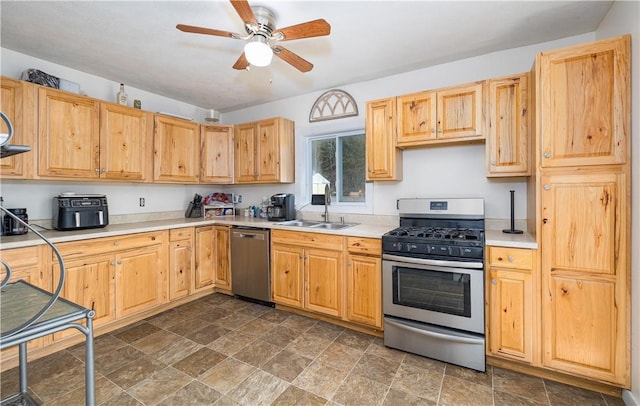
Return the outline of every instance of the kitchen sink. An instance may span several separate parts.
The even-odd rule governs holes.
[[[313,221],[296,220],[292,220],[288,221],[277,223],[278,225],[296,227],[305,227],[319,229],[338,230],[354,226],[357,224],[345,223],[329,223]]]
[[[355,226],[355,224],[343,223],[319,223],[310,227],[312,228],[321,229],[338,230]]]
[[[322,224],[321,222],[310,221],[298,220],[290,220],[292,221],[287,221],[276,223],[279,225],[297,227],[310,227],[315,225]]]

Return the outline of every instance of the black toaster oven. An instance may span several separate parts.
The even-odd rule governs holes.
[[[89,194],[62,194],[53,198],[53,227],[57,230],[73,230],[104,227],[109,224],[107,199],[105,195]]]

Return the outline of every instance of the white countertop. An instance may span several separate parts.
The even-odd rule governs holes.
[[[398,226],[363,224],[358,224],[354,226],[338,230],[315,229],[307,227],[296,227],[279,225],[264,219],[250,217],[236,216],[234,217],[222,217],[214,219],[201,219],[181,218],[119,224],[111,224],[103,228],[98,228],[82,230],[66,231],[46,230],[41,233],[54,243],[59,243],[89,239],[163,230],[185,227],[210,225],[219,224],[237,226],[246,226],[285,230],[295,230],[309,232],[348,236],[379,238],[385,233]],[[28,232],[27,234],[14,236],[1,236],[0,241],[0,249],[11,249],[45,244],[34,232]]]
[[[537,242],[529,233],[517,234],[512,234],[504,233],[500,230],[485,230],[485,245],[490,246],[495,246],[519,248],[532,249],[537,249]]]

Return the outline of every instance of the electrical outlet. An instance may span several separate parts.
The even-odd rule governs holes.
[[[145,199],[144,197],[140,197],[139,200],[139,206],[141,207],[145,207]]]

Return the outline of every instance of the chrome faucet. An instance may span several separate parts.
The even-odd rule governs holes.
[[[324,221],[328,223],[329,221],[329,217],[328,206],[330,203],[330,189],[328,184],[326,184],[325,187],[325,196],[324,203],[325,208],[323,216],[324,217]]]

